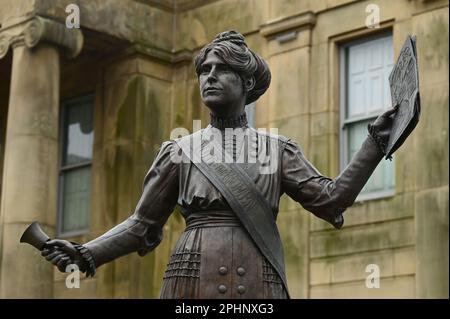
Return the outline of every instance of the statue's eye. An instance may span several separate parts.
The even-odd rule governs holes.
[[[224,72],[228,72],[232,70],[231,69],[228,65],[224,64],[221,64],[217,66],[218,71]]]
[[[205,66],[202,66],[200,70],[201,74],[209,73],[211,69],[212,68],[208,65],[203,65]]]

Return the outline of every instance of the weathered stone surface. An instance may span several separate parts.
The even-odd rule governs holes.
[[[162,141],[164,137],[168,136],[168,127],[164,126],[170,115],[170,100],[166,97],[170,95],[170,85],[166,82],[139,75],[133,75],[125,80],[115,81],[104,91],[104,97],[106,106],[103,114],[104,122],[103,126],[105,135],[103,136],[104,142],[120,144],[126,141],[136,140],[152,144],[158,146]]]
[[[339,257],[331,259],[323,259],[313,260],[311,264],[311,284],[313,285],[330,283],[332,284],[336,283],[356,281],[361,280],[365,280],[369,274],[365,271],[368,265],[374,264],[378,266],[380,270],[380,278],[391,277],[394,275],[393,270],[394,267],[393,262],[393,255],[392,251],[378,251],[376,252],[372,252],[360,254]],[[327,273],[322,279],[320,275],[325,272]],[[317,267],[319,271],[317,274],[313,268]],[[326,280],[328,276],[329,281],[325,281]]]
[[[37,135],[19,135],[14,137],[10,135],[9,143],[14,146],[7,150],[8,154],[5,165],[6,169],[3,174],[4,186],[2,203],[4,207],[8,207],[8,213],[4,212],[3,219],[5,223],[20,222],[24,223],[38,220],[42,223],[50,225],[55,225],[57,191],[49,191],[56,186],[58,173],[56,164],[58,156],[57,148],[58,146],[56,141]],[[27,156],[27,154],[35,154],[36,157]]]
[[[58,104],[59,92],[53,92],[53,86],[59,84],[59,75],[58,52],[56,47],[44,46],[37,48],[31,53],[26,47],[22,46],[16,49],[13,56],[13,74],[11,84],[10,103],[14,102],[15,107],[9,109],[9,119],[14,119],[16,125],[11,125],[8,129],[8,133],[15,136],[20,135],[34,135],[44,137],[56,141],[58,138]],[[48,81],[41,81],[42,77]],[[35,71],[30,73],[30,68]],[[25,105],[21,107],[15,105]]]
[[[396,249],[394,253],[394,276],[409,275],[416,275],[416,247],[408,247],[401,249]]]
[[[306,212],[301,206],[301,205],[292,199],[286,194],[284,194],[281,198],[280,200],[279,209],[280,212],[287,212],[294,211],[298,214],[309,214],[309,212]]]
[[[149,77],[169,82],[170,83],[172,82],[173,74],[173,70],[172,66],[166,64],[162,64],[150,59],[140,58],[137,61],[137,72],[144,74]]]
[[[317,136],[329,134],[338,134],[336,129],[339,128],[339,114],[336,112],[321,112],[319,113],[315,113],[311,114],[311,129],[310,134],[312,137]]]
[[[359,30],[366,27],[365,25],[368,14],[365,9],[369,3],[361,1],[355,1],[350,5],[346,5],[338,6],[337,2],[350,2],[345,0],[339,1],[340,0],[327,4],[328,9],[335,8],[331,10],[326,10],[317,16],[317,22],[313,34],[313,43],[318,43],[327,42],[329,38],[347,33],[347,32]],[[393,2],[388,0],[383,0],[376,3],[379,7],[380,13],[380,23],[386,22],[395,19],[396,21],[405,19],[409,19],[413,11],[413,6],[407,5],[402,1]],[[398,41],[403,44],[404,39]]]
[[[272,74],[272,80],[271,85],[267,93],[269,96],[269,109],[271,121],[284,117],[287,115],[291,116],[308,113],[309,111],[309,80],[309,57],[310,51],[308,47],[296,50],[280,55],[272,56],[268,61]]]
[[[79,288],[67,288],[65,279],[60,281],[55,281],[53,285],[54,296],[52,297],[55,299],[96,299],[102,297],[97,294],[98,284],[97,280],[93,279],[84,279],[82,273],[79,278],[81,279]]]
[[[334,228],[334,227],[325,221],[321,219],[317,218],[312,218],[311,221],[311,231],[331,230],[335,229]],[[344,227],[346,227],[347,220],[346,215],[348,213],[344,213]]]
[[[329,285],[311,286],[310,298],[333,299],[335,298],[340,299],[396,299],[415,298],[415,281],[414,276],[403,276],[399,277],[382,279],[380,281],[380,288],[366,288],[365,281],[361,281]]]
[[[328,256],[335,256],[355,253],[359,252],[370,251],[409,246],[415,244],[414,219],[404,219],[377,224],[373,224],[355,227],[345,228],[339,231],[329,231],[311,234],[310,243],[310,252],[312,258],[316,258]]]
[[[421,152],[416,141],[419,137],[418,128],[415,132],[409,136],[411,137],[403,144],[401,148],[396,151],[393,156],[395,159],[395,195],[399,194],[413,192],[416,190],[417,186],[416,179],[417,181],[417,175],[420,174],[419,167],[426,163],[421,163],[415,160],[411,160],[411,154],[416,154]]]
[[[61,64],[60,96],[61,102],[75,97],[84,96],[92,92],[94,100],[101,100],[101,96],[95,94],[98,87],[100,87],[103,75],[102,72],[102,65],[100,65],[96,59],[81,59],[83,60],[73,59],[66,63]],[[84,72],[79,72],[80,68]]]
[[[309,216],[306,214],[302,214],[296,211],[290,211],[288,212],[280,212],[277,223],[279,228],[283,243],[285,256],[287,278],[290,292],[292,298],[306,298],[308,293],[308,269],[309,257],[308,253],[309,221]]]
[[[17,22],[18,18],[31,15],[33,13],[35,2],[35,0],[24,0],[19,2],[14,0],[2,0],[2,3],[0,7],[0,23],[3,28],[8,25]]]
[[[304,31],[298,31],[294,39],[281,43],[274,38],[269,40],[268,47],[268,54],[272,56],[273,55],[281,54],[286,53],[293,50],[305,48],[309,48],[311,43],[311,33],[309,29]],[[288,31],[284,33],[289,33]]]
[[[421,298],[448,298],[448,292],[449,286],[448,282],[449,270],[448,240],[449,222],[448,210],[449,212],[448,200],[449,188],[447,186],[418,192],[415,197],[416,207],[417,251],[417,272],[416,276],[417,284],[417,296]]]
[[[160,66],[155,74],[147,76],[154,62],[132,58],[119,61],[107,68],[108,78],[105,87],[99,87],[98,94],[104,98],[96,101],[94,120],[96,129],[94,146],[93,173],[93,205],[91,234],[90,238],[80,238],[81,242],[85,242],[100,235],[133,213],[136,204],[141,194],[143,179],[153,160],[162,141],[167,140],[169,127],[160,125],[169,121],[171,109],[171,100],[166,98],[171,95],[170,81],[172,74],[164,66]],[[134,297],[156,297],[153,288],[153,273],[148,269],[153,269],[158,262],[152,253],[143,258],[134,253],[103,267],[96,276],[98,282],[96,286],[97,296],[121,298]]]
[[[198,83],[193,64],[188,63],[178,67],[173,73],[172,100],[171,105],[172,103],[171,119],[173,124],[170,129],[181,128],[186,128],[191,134],[193,131],[193,120],[202,120],[201,127],[206,127],[209,122],[209,116],[205,117],[202,113],[202,109],[207,109],[202,105]]]
[[[9,53],[0,63],[0,72],[2,75],[2,85],[0,85],[0,176],[3,176],[4,156],[5,143],[6,137],[7,119],[7,115],[9,98],[10,82],[11,72],[10,67],[11,69],[12,57]],[[0,178],[0,192],[2,188],[2,178]],[[0,230],[0,248],[1,246],[1,232]]]
[[[331,159],[330,148],[327,146],[335,139],[335,135],[320,135],[316,136],[310,136],[310,148],[309,153],[307,157],[310,162],[317,168],[322,175],[328,176],[332,178],[331,174],[330,157]]]
[[[406,218],[414,216],[415,206],[414,197],[414,193],[408,192],[409,193],[399,194],[393,196],[365,202],[357,202],[345,211],[344,216],[345,221],[344,228],[352,226],[367,224],[386,221]],[[328,229],[332,229],[332,226],[327,223],[319,221],[318,219],[314,219],[311,224],[311,230],[316,231]]]
[[[292,14],[300,12],[311,11],[315,12],[317,11],[326,9],[327,5],[327,0],[287,0],[283,1],[271,1],[269,9],[269,20],[272,20],[291,15]]]
[[[443,83],[434,87],[427,88],[421,91],[421,99],[424,110],[421,115],[421,118],[416,131],[414,132],[417,149],[415,159],[417,170],[416,175],[416,187],[418,190],[448,185],[449,181],[449,149],[447,141],[449,140],[449,107],[448,92],[445,92],[445,88],[448,88],[448,83]]]
[[[180,30],[175,35],[175,52],[185,48],[192,50],[200,47],[208,42],[217,34],[222,31],[234,29],[244,34],[257,30],[262,23],[267,21],[268,7],[268,0],[250,0],[246,1],[234,0],[228,1],[217,1],[194,10],[181,13],[176,18],[177,30]]]
[[[57,48],[46,45],[40,45],[31,52],[26,46],[18,46],[14,48],[13,56],[11,86],[10,92],[2,190],[1,220],[3,229],[1,242],[0,283],[1,297],[48,297],[52,296],[51,268],[41,264],[35,267],[28,266],[39,263],[36,256],[32,258],[29,251],[19,249],[19,239],[24,229],[35,220],[42,222],[45,226],[54,227],[56,222],[58,155],[58,143],[57,139],[59,100],[59,54]],[[45,76],[46,81],[41,81],[40,76]],[[18,259],[24,261],[17,264]],[[31,260],[29,265],[25,260]],[[20,258],[16,255],[20,251]]]
[[[172,30],[173,21],[174,17],[173,13],[135,1],[129,1],[125,6],[120,2],[112,0],[103,0],[99,1],[81,0],[76,3],[80,8],[80,18],[81,26],[87,28],[92,29],[122,39],[144,45],[150,47],[155,47],[169,52],[172,48],[172,35],[165,30]],[[64,21],[68,15],[65,11],[66,6],[72,2],[66,0],[62,1],[43,0],[35,2],[35,7],[36,13],[45,16],[49,16]]]
[[[354,281],[365,280],[370,272],[366,272],[366,266],[373,264],[378,265],[380,272],[380,278],[387,278],[391,277],[415,274],[415,246],[389,250],[383,250],[329,258],[326,257],[312,260],[310,267],[310,285],[331,284]]]
[[[278,134],[282,135],[289,138],[293,141],[297,143],[304,153],[308,153],[309,149],[310,115],[308,114],[304,114],[300,115],[290,116],[278,119],[274,121],[269,122],[266,129],[268,131],[273,128],[278,130]]]
[[[449,47],[443,39],[447,39],[449,34],[449,13],[448,8],[440,8],[442,9],[425,12],[417,15],[412,18],[412,31],[417,37],[417,50],[421,89],[425,87],[432,86],[443,83],[448,83],[449,79],[449,74],[443,70],[448,70],[449,62]]]
[[[310,73],[315,75],[310,78],[310,111],[313,113],[321,113],[330,110],[330,104],[328,100],[330,87],[327,82],[322,79],[328,78],[330,70],[328,66],[328,61],[329,47],[328,43],[320,43],[311,47]],[[332,109],[339,110],[339,105],[332,104],[331,106],[336,106]]]
[[[335,260],[326,258],[322,259],[324,260],[319,259],[310,261],[309,266],[310,267],[309,284],[312,286],[323,284],[331,284],[332,280],[331,279],[332,271]]]
[[[40,252],[33,247],[27,244],[20,244],[19,240],[24,231],[29,225],[29,223],[8,223],[2,225],[2,234],[3,238],[1,251],[2,255],[0,281],[1,285],[0,298],[53,298],[52,281],[52,266],[47,262],[43,262]],[[50,236],[54,236],[54,226],[48,226],[44,224],[41,228]]]

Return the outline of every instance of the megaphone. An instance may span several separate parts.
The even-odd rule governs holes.
[[[42,229],[40,225],[37,221],[35,221],[29,226],[27,228],[24,232],[20,239],[21,244],[22,243],[27,243],[33,246],[37,249],[41,251],[42,251],[44,247],[46,242],[50,240],[50,238]]]

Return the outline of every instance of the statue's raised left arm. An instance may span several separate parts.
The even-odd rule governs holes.
[[[385,154],[385,149],[392,126],[394,116],[398,108],[394,107],[379,116],[368,128],[368,135],[361,147],[338,177],[334,180],[324,176],[307,160],[298,146],[295,142],[288,141],[283,152],[282,167],[282,183],[283,191],[293,199],[298,202],[307,210],[330,223],[336,228],[341,228],[344,222],[342,214],[348,207],[352,205],[378,164]]]

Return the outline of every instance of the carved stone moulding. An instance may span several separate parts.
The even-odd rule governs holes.
[[[296,37],[297,33],[303,30],[310,31],[314,26],[316,22],[316,17],[314,13],[310,11],[300,13],[287,17],[280,18],[266,23],[260,26],[260,34],[270,40],[276,39],[280,42],[285,42],[290,40]]]
[[[70,29],[66,27],[66,25],[60,22],[38,16],[33,16],[13,25],[7,27],[0,31],[0,59],[6,55],[10,47],[15,47],[20,45],[24,45],[29,48],[33,48],[39,43],[50,43],[55,45],[61,47],[68,58],[72,58],[78,55],[82,48],[83,44],[83,36],[80,29]]]

